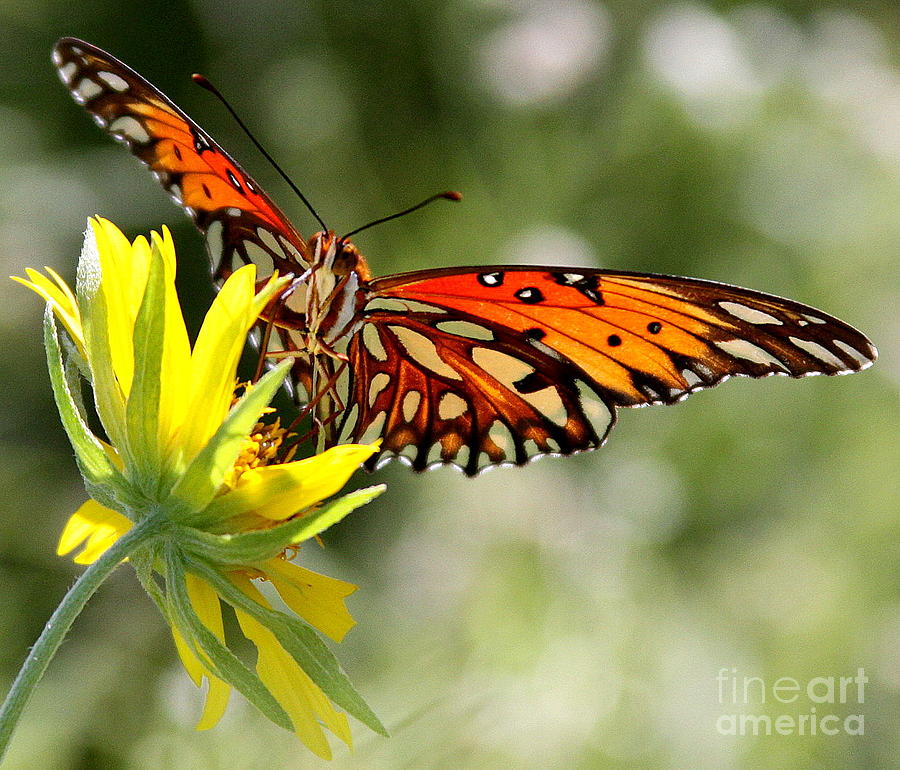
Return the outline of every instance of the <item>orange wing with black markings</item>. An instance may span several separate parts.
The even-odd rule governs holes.
[[[165,189],[188,214],[206,237],[217,280],[221,281],[240,264],[254,262],[259,265],[261,277],[276,268],[282,273],[301,273],[308,265],[307,245],[295,228],[251,177],[204,131],[162,93],[128,66],[101,49],[76,38],[62,38],[54,47],[53,58],[61,78],[76,101],[84,106],[98,124],[148,166]]]
[[[384,436],[383,451],[408,458],[416,469],[450,461],[471,474],[496,463],[520,464],[538,454],[573,452],[598,446],[614,423],[616,407],[673,403],[733,376],[765,377],[847,374],[870,366],[877,354],[867,337],[836,318],[791,300],[714,282],[667,276],[573,268],[502,267],[423,271],[373,280],[362,329],[351,346],[352,389],[342,433],[344,438]]]

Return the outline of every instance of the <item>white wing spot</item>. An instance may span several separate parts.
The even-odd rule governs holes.
[[[549,386],[533,393],[519,395],[546,418],[555,424],[564,427],[568,421],[568,412],[555,386]]]
[[[782,321],[766,312],[748,306],[737,302],[727,301],[718,302],[719,307],[731,315],[741,320],[755,324],[771,324],[782,325]]]
[[[279,245],[278,241],[272,233],[262,227],[258,227],[256,232],[261,242],[273,253],[278,253],[282,251]]]
[[[376,415],[363,434],[356,443],[370,443],[381,437],[386,419],[386,412],[383,410]]]
[[[488,432],[488,436],[493,443],[508,457],[513,457],[515,453],[515,444],[513,435],[507,425],[500,420],[495,420],[491,425]]]
[[[113,90],[120,93],[127,91],[129,88],[127,81],[120,76],[114,73],[105,71],[97,72],[97,77]]]
[[[530,458],[543,453],[543,451],[538,444],[534,439],[528,439],[524,441],[524,449],[526,456]]]
[[[77,101],[82,104],[103,93],[103,90],[101,86],[88,78],[83,78],[74,88],[74,95]]]
[[[284,238],[279,236],[278,240],[281,245],[283,252],[298,261],[298,262],[305,263],[304,259],[297,247],[289,241]]]
[[[67,86],[71,83],[73,77],[78,68],[74,62],[69,62],[59,67],[59,73],[60,77]]]
[[[763,349],[752,343],[743,339],[732,339],[724,341],[716,341],[714,344],[726,353],[735,357],[744,359],[755,363],[773,365],[785,370],[785,366],[782,362]]]
[[[405,395],[402,402],[402,410],[403,416],[406,422],[412,422],[418,410],[421,400],[421,395],[419,391],[415,390],[410,390]]]
[[[244,240],[243,243],[247,257],[259,268],[262,274],[266,274],[272,271],[272,262],[271,255],[256,243],[249,240]]]
[[[359,410],[358,404],[354,404],[349,412],[343,429],[338,440],[338,443],[345,443],[350,441],[355,428]]]
[[[438,415],[441,420],[449,420],[457,418],[465,414],[468,409],[468,405],[466,401],[455,393],[447,391],[440,398],[438,405]]]
[[[224,212],[227,216],[236,217],[241,216],[243,212],[240,208],[234,207],[229,207],[224,210]]]
[[[840,340],[834,340],[834,344],[858,362],[862,367],[872,363],[872,359],[866,355],[849,345]]]
[[[576,380],[576,386],[579,394],[579,398],[583,411],[596,431],[599,438],[603,439],[613,420],[613,415],[608,406],[584,383]]]
[[[455,321],[440,321],[435,325],[438,329],[452,335],[464,337],[469,339],[489,341],[493,340],[494,336],[491,330],[483,326],[466,321],[457,320]]]
[[[442,462],[442,455],[443,449],[440,442],[435,442],[429,449],[426,459],[426,465],[430,465],[435,463]]]
[[[402,301],[394,298],[375,298],[366,305],[366,310],[376,310],[392,312],[406,313],[408,309],[407,305]]]
[[[682,370],[681,374],[687,383],[688,387],[692,388],[702,383],[704,381],[692,370],[687,368]]]
[[[813,341],[789,336],[789,340],[798,347],[802,349],[818,360],[830,366],[840,369],[846,369],[847,365],[831,352],[821,345]]]
[[[470,455],[470,446],[467,444],[460,447],[453,459],[453,461],[463,468],[465,468],[468,463]]]
[[[826,321],[817,317],[808,314],[804,314],[804,318],[810,322],[816,324],[825,324]]]
[[[363,343],[368,352],[379,361],[383,362],[387,360],[388,356],[381,339],[377,327],[371,324],[366,324],[363,326],[362,337]]]
[[[532,373],[535,369],[530,365],[508,354],[485,347],[476,347],[472,349],[471,355],[474,362],[507,388],[513,389],[513,383]]]
[[[379,372],[371,379],[368,395],[369,407],[373,406],[377,398],[380,394],[390,383],[390,376],[383,372]]]
[[[224,227],[221,221],[215,219],[208,227],[206,233],[206,241],[208,250],[214,267],[217,267],[224,245],[223,235]]]
[[[405,327],[392,325],[387,327],[393,332],[413,360],[437,374],[457,380],[462,380],[461,375],[441,358],[434,343],[422,334]]]
[[[111,133],[119,135],[126,139],[133,141],[139,144],[145,144],[150,141],[151,137],[138,120],[130,116],[124,116],[117,119],[110,124],[109,129]]]

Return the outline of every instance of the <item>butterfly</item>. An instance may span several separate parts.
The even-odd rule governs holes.
[[[498,464],[522,465],[536,456],[592,450],[606,441],[619,408],[674,403],[734,376],[845,374],[868,368],[878,355],[871,342],[856,329],[812,307],[764,293],[700,279],[599,269],[517,266],[427,269],[374,279],[363,256],[350,241],[325,228],[306,240],[241,165],[158,89],[108,53],[79,39],[61,38],[52,55],[61,79],[96,122],[142,161],[205,235],[218,284],[243,263],[257,263],[261,278],[275,270],[296,277],[269,315],[264,349],[293,355],[292,376],[298,393],[313,405],[321,445],[382,439],[381,452],[370,460],[370,469],[395,456],[418,470],[449,463],[472,475]]]

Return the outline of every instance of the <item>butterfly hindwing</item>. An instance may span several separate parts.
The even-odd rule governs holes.
[[[522,464],[537,454],[567,454],[601,445],[614,421],[614,411],[596,395],[571,364],[519,340],[518,335],[435,309],[432,313],[421,309],[411,314],[371,309],[362,330],[354,337],[349,351],[351,382],[346,415],[339,431],[343,440],[368,441],[383,436],[382,453],[406,458],[417,471],[441,463],[454,463],[471,476],[492,464]]]
[[[101,49],[75,38],[63,38],[55,45],[53,57],[61,78],[76,101],[84,106],[98,124],[148,166],[163,186],[206,236],[216,278],[220,281],[241,264],[255,261],[262,277],[276,268],[282,273],[301,273],[308,265],[307,246],[300,234],[251,177],[205,132],[162,93],[129,67]]]

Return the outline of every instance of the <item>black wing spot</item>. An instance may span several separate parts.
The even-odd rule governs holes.
[[[209,139],[195,127],[191,125],[190,129],[194,140],[194,147],[196,152],[200,154],[205,151],[210,151],[214,149]]]
[[[620,336],[615,334],[613,334],[608,337],[607,341],[610,346],[614,347],[618,346],[622,344],[622,340]]]
[[[174,153],[177,159],[180,161],[182,160],[182,154],[179,147],[176,145],[173,146]]]
[[[544,389],[551,384],[548,380],[546,376],[536,371],[533,371],[513,383],[513,386],[519,394],[530,394]]]
[[[515,292],[515,297],[526,304],[536,304],[542,302],[545,298],[542,292],[537,287],[525,287]]]
[[[556,283],[574,288],[597,305],[604,305],[604,300],[602,294],[599,288],[599,277],[596,275],[584,274],[572,272],[553,272],[549,273]]]
[[[210,190],[207,184],[205,183],[201,183],[203,191],[207,198],[212,198],[212,195]]]
[[[243,194],[243,189],[238,179],[231,169],[225,169],[229,180],[238,192]]]
[[[498,287],[502,285],[505,277],[504,272],[500,271],[478,274],[477,279],[480,284],[487,287]]]
[[[661,331],[662,327],[661,323],[655,321],[648,323],[647,328],[648,332],[652,334],[657,334]]]
[[[539,341],[546,337],[546,332],[542,329],[537,327],[533,327],[524,331],[525,337],[531,340]]]

